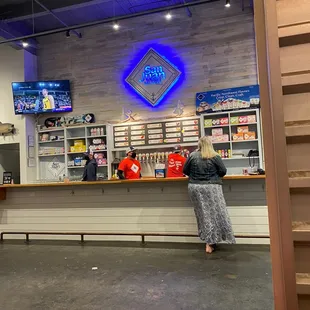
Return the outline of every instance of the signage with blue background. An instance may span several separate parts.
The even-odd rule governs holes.
[[[251,85],[253,86],[248,86],[218,90],[203,92],[196,94],[196,114],[207,113],[223,112],[227,111],[247,109],[256,108],[260,108],[259,85]]]
[[[164,57],[152,48],[150,48],[137,64],[126,78],[126,82],[131,86],[133,90],[137,93],[145,100],[154,107],[163,99],[176,83],[181,75],[181,71],[177,68]]]

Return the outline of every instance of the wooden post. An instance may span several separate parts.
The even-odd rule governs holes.
[[[280,56],[278,31],[276,5],[276,1],[272,0],[254,1],[255,23],[260,90],[262,117],[262,124],[264,131],[264,148],[265,152],[267,196],[270,232],[273,282],[275,310],[298,310],[298,305],[296,287],[294,253],[292,231],[292,223],[290,205],[290,195],[286,151],[286,142],[284,122],[283,103],[280,63]]]

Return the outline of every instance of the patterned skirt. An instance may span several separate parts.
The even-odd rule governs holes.
[[[223,193],[222,186],[217,184],[189,184],[188,188],[189,192],[189,196],[193,204],[198,226],[198,234],[201,240],[202,240],[207,244],[216,244],[225,240],[228,243],[235,243],[235,239],[232,226],[226,206],[226,204]]]

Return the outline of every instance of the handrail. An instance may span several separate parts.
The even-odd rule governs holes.
[[[125,232],[52,232],[22,231],[24,232],[18,231],[13,232],[0,232],[0,242],[4,242],[4,235],[25,235],[25,242],[29,244],[30,240],[29,235],[69,235],[74,236],[79,235],[81,238],[81,243],[84,243],[84,236],[115,236],[141,236],[141,240],[142,244],[145,244],[145,237],[155,237],[153,236],[162,237],[198,237],[198,234],[166,233],[140,232],[133,233]],[[247,239],[251,238],[262,239],[270,239],[269,235],[242,234],[236,234],[234,238],[243,238]]]

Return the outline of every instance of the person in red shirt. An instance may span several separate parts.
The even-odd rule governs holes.
[[[140,179],[141,177],[141,167],[140,163],[136,158],[136,150],[134,147],[130,147],[126,152],[127,157],[120,162],[118,169],[118,177],[121,179]]]
[[[174,148],[174,153],[170,154],[168,157],[167,177],[169,178],[178,177],[183,177],[183,168],[186,161],[186,159],[180,154],[182,150],[182,148],[180,145],[176,145]]]

